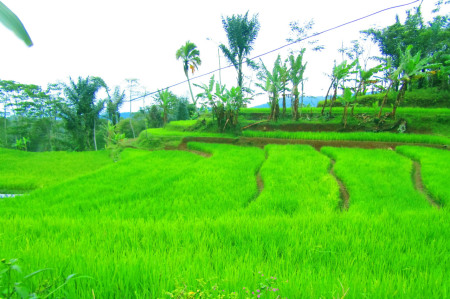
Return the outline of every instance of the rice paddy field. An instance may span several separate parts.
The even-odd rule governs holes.
[[[38,292],[55,279],[75,273],[82,275],[54,293],[55,297],[84,298],[222,298],[450,298],[450,224],[448,179],[450,175],[449,150],[401,145],[394,150],[321,147],[320,152],[307,145],[268,145],[262,148],[192,142],[187,144],[188,150],[154,151],[126,149],[117,163],[113,163],[106,152],[62,153],[28,153],[1,149],[0,155],[0,190],[27,190],[24,196],[0,199],[0,259],[18,258],[23,273],[30,273],[39,269],[53,269],[34,276],[29,282],[30,288]],[[419,171],[424,186],[417,185],[414,174]]]

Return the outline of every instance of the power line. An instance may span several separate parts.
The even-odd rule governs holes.
[[[254,60],[261,57],[280,50],[284,48],[300,42],[323,34],[337,29],[345,26],[362,20],[378,14],[386,11],[406,6],[408,6],[421,1],[423,2],[423,0],[417,0],[404,4],[403,4],[386,8],[370,14],[353,20],[339,25],[313,34],[303,38],[287,44],[277,48],[261,54],[249,59],[250,60]],[[220,68],[214,70],[191,78],[190,80],[194,80],[211,74],[221,70],[227,69],[233,66],[231,63],[230,65]],[[153,92],[145,94],[130,100],[124,102],[131,102],[157,93],[159,90]],[[171,85],[165,88],[161,89],[162,90],[168,89],[188,82],[188,80],[184,80],[184,81]]]

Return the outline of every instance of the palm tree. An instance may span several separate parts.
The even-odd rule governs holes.
[[[76,143],[77,149],[81,151],[87,149],[91,149],[91,140],[93,140],[95,149],[97,151],[96,138],[96,122],[99,118],[100,113],[104,107],[104,101],[100,101],[96,102],[96,94],[102,87],[108,89],[105,83],[101,78],[95,77],[88,77],[84,79],[79,77],[77,83],[70,79],[70,84],[65,86],[64,91],[67,99],[67,103],[59,104],[59,116],[64,119],[68,130],[73,136]]]
[[[119,108],[121,107],[125,98],[125,91],[120,91],[120,87],[116,86],[112,96],[110,95],[108,90],[108,98],[106,102],[106,108],[108,116],[108,118],[111,122],[114,127],[118,122],[119,122],[120,118]],[[131,113],[130,116],[131,118]]]
[[[194,98],[189,78],[189,69],[191,69],[192,73],[201,65],[200,52],[195,44],[189,41],[188,41],[176,51],[176,58],[177,60],[181,59],[183,64],[183,69],[188,82],[190,92],[192,100],[196,110],[197,108],[197,99]]]
[[[243,78],[242,65],[244,61],[253,49],[253,45],[259,32],[260,26],[258,19],[257,20],[258,15],[254,15],[249,21],[248,16],[248,12],[244,15],[232,15],[231,17],[223,18],[222,19],[223,26],[227,36],[229,46],[228,47],[223,44],[219,46],[225,56],[237,71],[237,83],[241,90],[243,87]],[[257,66],[248,59],[247,60],[247,64],[252,67]]]
[[[162,91],[158,89],[158,94],[155,98],[156,103],[158,104],[163,111],[163,127],[168,121],[168,115],[169,111],[173,108],[177,98],[174,94],[167,89],[166,89]]]

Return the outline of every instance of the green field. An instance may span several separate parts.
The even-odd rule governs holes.
[[[76,273],[88,276],[69,283],[56,294],[73,298],[133,298],[168,298],[167,293],[178,289],[186,292],[209,291],[213,298],[223,295],[227,298],[256,298],[258,293],[263,298],[310,298],[358,298],[365,297],[388,298],[444,298],[448,296],[450,283],[449,277],[450,227],[448,209],[432,207],[414,187],[411,178],[412,157],[423,163],[424,183],[444,207],[449,199],[445,180],[437,181],[425,171],[435,166],[426,159],[448,159],[448,151],[402,146],[398,151],[324,148],[319,153],[309,146],[291,145],[270,145],[263,149],[214,144],[188,143],[190,149],[213,154],[207,157],[184,151],[153,151],[125,150],[119,162],[74,169],[72,175],[58,180],[59,172],[44,171],[60,168],[59,153],[34,153],[25,164],[11,162],[23,158],[22,152],[2,151],[1,162],[8,161],[11,172],[1,172],[0,181],[7,182],[15,170],[32,171],[37,163],[45,175],[46,186],[21,197],[0,199],[0,258],[19,258],[24,273],[51,267],[51,272],[36,276],[30,283],[35,289],[46,280]],[[350,195],[348,211],[340,209],[339,185],[330,173],[331,158],[336,161],[334,168],[336,175],[347,187]],[[104,153],[77,153],[79,161],[89,161],[91,155],[108,156]],[[39,186],[43,178],[28,176],[26,180],[28,186]],[[441,167],[438,176],[449,177],[449,167]],[[261,177],[264,188],[258,191],[256,175]],[[16,185],[21,177],[15,176]]]

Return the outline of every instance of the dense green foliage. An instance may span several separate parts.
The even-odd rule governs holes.
[[[220,294],[233,299],[233,292],[241,299],[258,290],[267,298],[326,297],[359,298],[363,296],[389,298],[394,296],[409,297],[444,298],[449,291],[448,243],[450,227],[447,209],[434,209],[413,188],[410,174],[412,161],[391,151],[326,148],[322,151],[336,159],[335,171],[350,191],[350,207],[348,211],[338,209],[338,187],[328,172],[331,160],[307,146],[267,146],[265,161],[263,149],[194,143],[188,148],[213,153],[209,158],[182,151],[147,151],[125,150],[120,161],[92,172],[35,191],[24,197],[0,200],[0,228],[2,235],[0,242],[0,256],[7,258],[19,257],[24,273],[48,267],[56,269],[55,275],[65,277],[72,272],[87,275],[93,279],[80,279],[68,285],[60,295],[79,298],[116,297],[160,298],[186,284],[186,291],[208,290],[216,297]],[[275,291],[266,292],[261,285],[265,277],[278,281]],[[258,195],[255,175],[259,168],[265,189]],[[17,159],[16,153],[8,151],[1,156]],[[41,170],[56,168],[51,160]],[[82,156],[100,153],[72,153],[82,160]],[[36,287],[43,283],[38,277],[32,282]],[[442,168],[442,176],[449,177],[448,168]],[[34,159],[39,160],[43,153],[35,153]],[[210,283],[200,284],[198,278]]]

